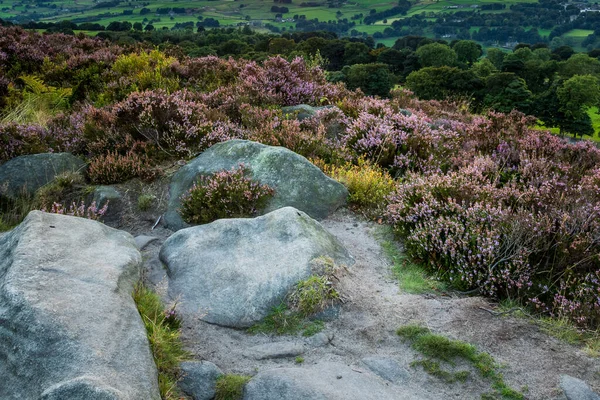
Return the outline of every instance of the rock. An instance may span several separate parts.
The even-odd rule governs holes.
[[[393,359],[382,357],[368,357],[361,360],[366,367],[374,373],[384,379],[393,383],[401,383],[410,379],[410,373]]]
[[[0,238],[0,353],[1,399],[71,399],[114,400],[159,399],[156,368],[150,351],[145,329],[132,298],[133,283],[139,273],[141,256],[128,233],[112,229],[100,223],[82,218],[32,211],[20,225]]]
[[[560,386],[566,396],[567,400],[600,400],[600,396],[594,392],[592,390],[585,382],[579,379],[566,375],[560,375]]]
[[[194,400],[212,400],[215,396],[215,388],[217,379],[224,373],[214,364],[206,361],[188,361],[180,364],[182,374],[182,378],[178,383],[180,389]]]
[[[314,107],[309,105],[303,104],[298,105],[282,107],[282,111],[285,116],[294,115],[297,120],[301,121],[315,116],[319,110],[328,108],[332,108],[333,106]]]
[[[264,318],[274,306],[278,305],[295,284],[311,275],[311,260],[320,256],[330,256],[336,263],[350,265],[353,261],[341,244],[317,222],[304,213],[291,207],[286,207],[257,218],[223,219],[208,224],[181,230],[169,237],[160,250],[160,258],[166,266],[169,277],[169,293],[172,298],[179,298],[181,312],[191,317],[199,317],[208,322],[225,326],[241,328],[248,327]]]
[[[258,360],[280,358],[294,357],[303,354],[305,350],[304,346],[300,343],[288,342],[277,342],[273,343],[267,343],[249,348],[245,354],[246,357],[252,358]]]
[[[244,400],[302,400],[306,399],[317,400],[325,399],[330,400],[379,400],[384,399],[407,400],[418,400],[424,398],[412,390],[399,391],[395,385],[388,386],[369,372],[360,373],[343,364],[328,362],[324,362],[300,368],[283,368],[267,370],[259,373],[249,381],[244,390]]]
[[[103,217],[103,222],[112,226],[118,225],[124,210],[124,204],[123,197],[113,186],[97,186],[93,193],[93,199],[98,207],[103,207],[108,201],[108,207]]]
[[[328,334],[324,332],[319,332],[313,336],[306,339],[305,342],[308,346],[315,347],[322,347],[327,345],[332,341],[334,337],[333,333]]]
[[[134,238],[134,241],[136,246],[140,251],[144,249],[146,246],[155,241],[159,239],[158,237],[149,236],[143,235],[139,235]]]
[[[13,158],[0,166],[0,195],[12,200],[24,195],[33,196],[36,191],[43,186],[54,180],[56,176],[66,172],[70,172],[79,171],[85,168],[85,162],[69,153],[44,153],[40,154],[26,155]]]
[[[287,206],[291,206],[305,212],[313,218],[322,219],[341,206],[345,204],[348,192],[344,186],[325,175],[305,158],[285,148],[268,146],[254,142],[242,140],[232,140],[214,145],[183,167],[173,175],[169,189],[170,197],[168,209],[165,215],[165,224],[174,231],[189,226],[181,218],[177,210],[181,207],[180,197],[187,192],[200,175],[209,175],[221,170],[230,170],[242,163],[252,171],[252,178],[262,184],[266,184],[275,189],[275,193],[263,211],[265,213]]]

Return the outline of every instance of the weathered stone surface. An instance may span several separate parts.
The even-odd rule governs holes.
[[[291,207],[285,207],[254,219],[223,219],[208,224],[181,230],[171,236],[163,245],[160,252],[160,258],[165,264],[170,278],[169,293],[173,298],[179,298],[181,311],[189,316],[197,316],[208,322],[231,327],[248,327],[265,317],[272,308],[280,303],[293,285],[311,275],[311,260],[320,256],[330,256],[336,263],[350,265],[353,261],[341,244],[317,222],[304,213]]]
[[[410,377],[410,373],[393,359],[382,357],[366,357],[361,360],[364,365],[375,374],[386,380],[398,384],[407,381]]]
[[[560,380],[560,386],[566,396],[567,400],[600,400],[600,396],[594,392],[592,390],[585,382],[579,379],[566,375],[561,375]]]
[[[231,140],[213,146],[183,167],[172,177],[169,191],[170,197],[168,209],[165,215],[165,223],[170,229],[177,230],[189,226],[181,218],[177,211],[181,206],[180,198],[201,175],[209,175],[221,170],[230,170],[242,163],[252,171],[252,178],[263,184],[267,184],[276,190],[264,211],[266,213],[288,205],[305,212],[313,218],[322,219],[345,203],[348,193],[344,186],[325,175],[305,158],[285,148],[269,146],[254,142],[242,140]]]
[[[328,345],[334,338],[334,334],[332,333],[319,332],[313,336],[306,338],[305,342],[308,346],[315,347],[322,347]]]
[[[149,347],[144,327],[131,296],[134,279],[138,276],[141,257],[130,235],[90,220],[68,216],[32,211],[20,225],[0,238],[0,377],[0,398],[4,400],[20,399],[67,399],[118,400],[159,399],[156,370]]]
[[[31,196],[41,187],[52,181],[56,176],[66,172],[72,172],[82,170],[85,166],[85,162],[69,153],[43,153],[37,154],[20,156],[12,159],[0,166],[0,197],[3,196],[9,199],[15,199],[23,194]]]
[[[140,250],[142,250],[151,243],[158,240],[158,237],[143,235],[139,235],[134,238],[134,240],[136,247]]]
[[[103,222],[112,226],[118,225],[118,223],[124,211],[125,202],[124,202],[122,194],[118,190],[111,186],[97,186],[94,191],[92,200],[95,201],[98,207],[102,207],[108,203],[108,207],[103,217]]]
[[[348,400],[352,399],[361,400],[379,400],[384,399],[407,400],[417,400],[425,398],[411,390],[395,390],[395,385],[387,385],[373,375],[367,372],[360,373],[343,364],[328,362],[324,362],[306,367],[298,368],[282,368],[263,371],[258,374],[246,385],[243,400],[302,400],[306,399],[317,400]]]
[[[182,391],[194,400],[212,400],[215,396],[215,388],[218,377],[222,375],[222,371],[214,364],[206,361],[188,361],[180,364],[182,377],[178,384]]]
[[[314,107],[309,105],[303,104],[298,105],[282,107],[282,111],[284,115],[295,115],[296,119],[300,121],[310,118],[315,116],[319,110],[328,108],[332,108],[334,106],[330,106]]]
[[[249,348],[245,353],[246,357],[252,358],[257,360],[294,357],[303,354],[305,350],[304,346],[300,343],[292,342],[275,342],[273,343],[267,343]]]

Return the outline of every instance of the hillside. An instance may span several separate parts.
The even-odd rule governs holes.
[[[321,57],[263,53],[258,62],[241,57],[189,56],[173,42],[161,46],[56,33],[42,34],[17,27],[0,27],[0,327],[0,399],[104,399],[116,400],[202,398],[259,400],[330,399],[549,399],[594,398],[599,387],[600,265],[600,149],[588,139],[574,143],[539,127],[539,120],[516,110],[471,109],[464,99],[427,99],[434,89],[444,94],[446,79],[416,80],[421,94],[389,84],[379,95],[368,95],[323,69]],[[487,73],[477,82],[502,89],[481,100],[508,107],[505,98],[519,103],[526,83],[552,84],[563,120],[573,123],[600,99],[600,62],[590,55],[525,46],[493,60],[517,72],[499,72],[473,41],[452,46],[432,41],[412,50],[420,59],[436,62],[415,72],[421,75]],[[382,83],[365,72],[373,67],[390,71],[380,63],[355,64],[337,72]],[[546,64],[552,79],[519,78],[527,62],[534,69]],[[475,50],[462,66],[436,65],[443,53],[455,64],[462,46]],[[358,46],[371,54],[365,42],[346,42],[349,57]],[[233,31],[251,42],[261,35]],[[517,83],[504,87],[500,77]]]
[[[567,5],[552,1],[537,2],[533,0],[501,2],[491,0],[385,1],[360,0],[348,2],[331,1],[289,1],[273,2],[258,0],[218,2],[212,1],[179,1],[175,2],[145,1],[96,1],[88,0],[39,2],[31,0],[3,0],[0,18],[17,23],[26,23],[31,21],[58,22],[67,20],[78,24],[85,23],[82,29],[93,32],[104,29],[120,30],[118,23],[140,24],[139,29],[186,29],[247,26],[259,31],[283,32],[324,30],[347,36],[360,37],[371,35],[379,42],[391,46],[396,38],[409,34],[448,39],[472,39],[483,43],[510,47],[519,42],[532,43],[553,41],[557,44],[566,44],[581,49],[597,44],[598,10],[595,4],[573,2]]]

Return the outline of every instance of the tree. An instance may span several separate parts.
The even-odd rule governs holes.
[[[583,120],[588,108],[597,105],[600,101],[600,88],[598,78],[591,75],[576,75],[565,81],[557,90],[557,97],[560,104],[560,111],[564,113],[567,117],[571,117],[576,120]]]
[[[417,97],[426,100],[436,99],[441,100],[451,97],[470,97],[476,92],[480,91],[483,86],[482,81],[470,70],[465,71],[454,67],[443,66],[441,67],[427,67],[413,72],[407,77],[406,86],[415,93]]]
[[[502,69],[503,61],[504,63],[505,54],[502,50],[495,48],[491,48],[487,49],[487,59],[489,59],[496,68],[498,70]]]
[[[591,57],[583,53],[578,53],[573,55],[567,60],[560,63],[559,70],[560,75],[564,78],[570,78],[576,75],[589,75],[600,76],[600,60]]]
[[[416,52],[420,63],[423,67],[431,67],[452,66],[456,64],[457,58],[456,52],[446,45],[438,43],[432,43],[419,47]]]
[[[344,52],[344,65],[365,64],[371,62],[370,49],[368,46],[363,43],[359,42],[350,42],[345,45]]]
[[[137,22],[133,24],[133,29],[137,31],[141,31],[143,30],[143,26],[142,23],[138,22]]]
[[[378,95],[384,97],[388,96],[390,90],[394,84],[394,76],[390,73],[386,64],[375,63],[373,64],[356,64],[351,66],[347,66],[341,71],[344,73],[346,85],[353,90],[359,88],[367,95]]]
[[[515,109],[524,112],[529,112],[532,98],[532,93],[528,89],[525,81],[513,73],[505,72],[490,75],[486,81],[482,103],[483,109],[492,109],[499,112],[508,113]]]
[[[466,64],[471,65],[477,61],[482,54],[482,49],[480,45],[473,41],[467,40],[461,40],[456,42],[452,48],[456,52],[458,61]]]
[[[144,31],[151,31],[155,30],[155,28],[152,24],[148,24],[144,29],[146,30]]]

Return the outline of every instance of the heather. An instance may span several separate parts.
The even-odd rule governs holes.
[[[191,159],[214,144],[239,138],[288,148],[306,157],[318,160],[324,171],[349,186],[352,203],[392,226],[412,259],[464,292],[474,290],[493,298],[518,300],[541,313],[569,319],[582,326],[597,327],[600,322],[600,150],[587,142],[571,144],[552,134],[533,129],[537,121],[518,112],[471,114],[464,103],[419,100],[407,90],[394,90],[387,99],[369,97],[329,81],[318,63],[298,57],[271,56],[261,62],[212,56],[192,58],[165,51],[110,45],[98,39],[60,35],[29,34],[17,28],[3,28],[0,43],[0,102],[5,117],[0,125],[0,164],[19,155],[65,151],[84,157],[89,163],[86,179],[91,183],[114,184],[137,178],[151,181],[176,162]],[[243,170],[225,171],[198,183],[187,197],[191,207],[182,209],[190,222],[198,223],[229,216],[251,215],[259,208],[256,202],[269,191],[248,181]],[[282,107],[300,104],[319,107],[312,117],[301,120],[282,111]],[[223,212],[215,213],[215,198],[221,198],[223,193],[236,194]],[[27,102],[46,105],[43,116],[28,113]],[[58,199],[64,213],[77,212],[79,203],[71,210]],[[243,214],[237,208],[244,199],[251,202]],[[208,218],[197,210],[210,210]]]

